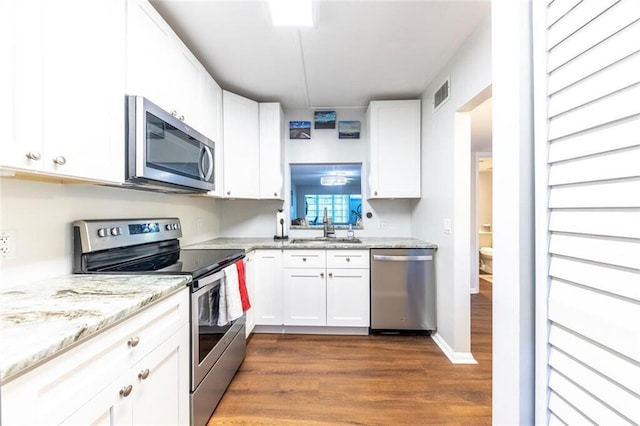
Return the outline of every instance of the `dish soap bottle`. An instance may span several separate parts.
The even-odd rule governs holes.
[[[353,239],[354,237],[354,231],[351,224],[349,224],[349,227],[347,231],[347,239]]]

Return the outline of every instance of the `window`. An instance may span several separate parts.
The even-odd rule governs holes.
[[[361,215],[362,198],[361,194],[305,194],[305,218],[310,225],[322,224],[325,207],[327,210],[327,214],[332,220],[333,224],[340,225],[352,224],[355,225]]]

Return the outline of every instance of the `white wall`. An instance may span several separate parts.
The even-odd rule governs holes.
[[[422,198],[414,204],[412,216],[412,235],[437,244],[436,269],[438,307],[438,334],[454,353],[468,354],[470,350],[469,274],[456,280],[456,270],[454,238],[457,232],[470,232],[470,223],[465,230],[453,228],[451,234],[445,234],[443,227],[445,219],[454,221],[456,200],[454,177],[458,174],[463,177],[470,173],[471,163],[467,164],[464,174],[456,162],[455,143],[455,114],[467,103],[491,85],[491,17],[487,17],[428,86],[422,96],[423,103],[422,112]],[[433,112],[432,97],[435,90],[440,86],[448,75],[450,79],[450,98],[438,111]],[[465,247],[465,257],[469,252],[469,247]],[[470,157],[470,146],[466,152]],[[470,186],[470,175],[466,183]]]
[[[366,157],[368,138],[366,126],[366,109],[351,108],[347,109],[336,109],[336,121],[347,120],[361,120],[361,132],[360,139],[338,139],[337,122],[336,129],[313,129],[313,109],[285,110],[285,126],[287,133],[284,138],[285,150],[285,194],[290,194],[290,174],[289,163],[362,163],[362,194],[366,193],[368,182],[368,174]],[[278,208],[285,207],[286,217],[290,218],[290,200],[288,195],[285,203],[266,201],[231,200],[222,202],[221,231],[222,236],[245,237],[272,237],[275,231],[275,213]],[[364,229],[356,231],[356,236],[411,236],[411,202],[407,200],[375,200],[371,202],[363,199],[363,223]],[[310,140],[290,140],[288,136],[289,121],[310,121],[312,126]],[[322,235],[322,229],[296,229],[288,232],[291,237],[308,237]],[[337,237],[346,237],[346,230],[336,230]],[[368,211],[373,215],[370,220],[365,216]]]
[[[71,223],[75,220],[86,219],[152,217],[180,217],[184,233],[181,244],[188,244],[219,236],[219,200],[198,196],[158,194],[149,192],[92,185],[49,183],[11,178],[0,178],[0,229],[16,231],[16,257],[12,259],[0,259],[1,278],[0,287],[5,288],[50,277],[71,273],[73,244]]]

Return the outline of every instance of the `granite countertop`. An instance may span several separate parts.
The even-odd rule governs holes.
[[[113,324],[138,312],[142,307],[182,289],[192,280],[189,275],[68,275],[0,291],[0,333],[2,341],[2,349],[0,355],[0,381],[5,382],[50,358],[79,341],[95,334]]]
[[[184,249],[218,249],[239,248],[248,251],[255,249],[358,249],[385,248],[428,248],[437,249],[437,245],[413,238],[407,237],[355,237],[363,242],[360,243],[338,242],[327,242],[319,243],[315,242],[307,243],[302,242],[298,243],[291,242],[297,238],[305,238],[303,237],[289,237],[289,240],[279,241],[269,238],[218,238],[181,247]]]

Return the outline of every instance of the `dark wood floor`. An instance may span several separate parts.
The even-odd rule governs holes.
[[[229,424],[292,425],[330,425],[349,424],[372,425],[407,424],[466,424],[470,425],[491,424],[491,310],[491,285],[481,279],[480,294],[472,296],[472,351],[478,365],[452,365],[430,338],[418,336],[338,336],[254,334],[249,341],[246,358],[211,419],[209,425]]]

